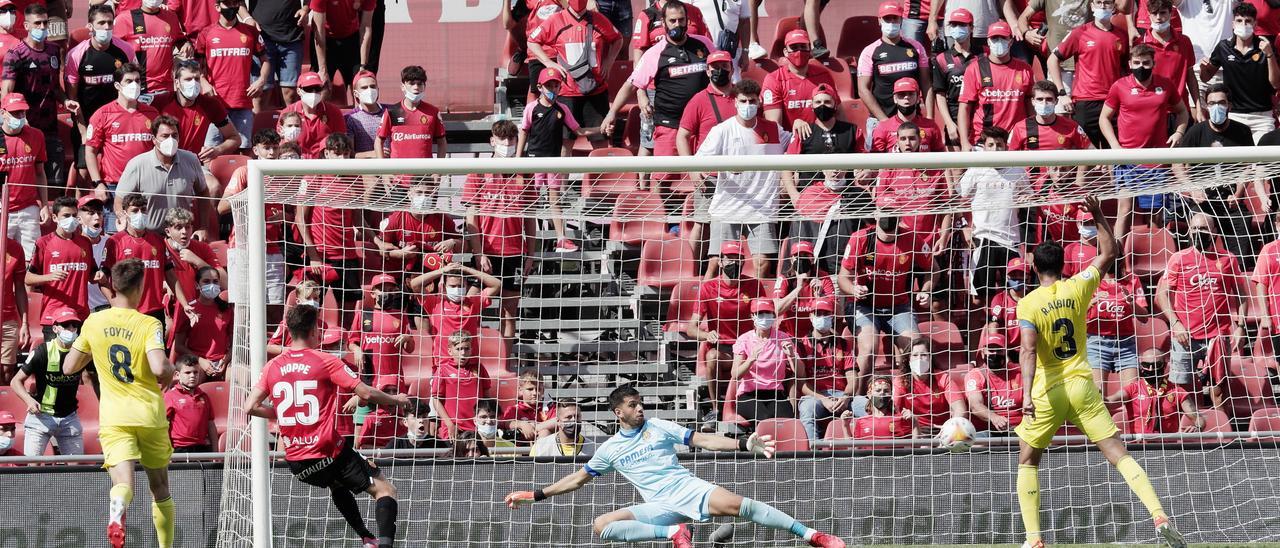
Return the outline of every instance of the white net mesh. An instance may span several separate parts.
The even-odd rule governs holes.
[[[1251,157],[1181,150],[889,155],[699,158],[478,159],[412,163],[264,162],[264,205],[233,198],[237,235],[245,234],[248,207],[266,207],[266,241],[239,240],[230,252],[232,292],[237,308],[220,544],[240,545],[252,537],[248,428],[239,404],[250,386],[250,338],[267,334],[269,356],[284,342],[275,321],[299,300],[319,303],[328,349],[342,354],[372,385],[438,404],[418,438],[417,423],[386,409],[344,409],[339,422],[366,456],[383,447],[419,447],[420,451],[378,451],[378,462],[400,492],[400,537],[410,544],[459,545],[590,544],[592,517],[640,501],[622,479],[610,477],[529,511],[508,511],[500,502],[505,492],[544,486],[579,465],[510,461],[541,437],[561,435],[557,414],[579,423],[586,448],[598,447],[617,427],[604,398],[617,386],[632,382],[643,394],[649,416],[732,435],[771,431],[788,451],[819,451],[767,462],[702,452],[687,464],[701,476],[859,544],[1020,542],[1013,482],[1021,390],[1015,366],[1018,330],[1012,307],[1038,280],[1025,266],[1037,244],[1051,240],[1065,246],[1065,274],[1085,271],[1098,245],[1083,199],[1096,195],[1120,240],[1119,259],[1093,299],[1084,354],[1089,358],[1110,410],[1170,511],[1189,538],[1207,543],[1278,539],[1266,516],[1280,499],[1275,443],[1247,432],[1277,430],[1276,365],[1271,337],[1280,286],[1272,192],[1280,166]],[[1079,429],[1063,428],[1041,467],[1043,529],[1052,542],[1150,542],[1154,537],[1142,507],[1099,453],[1067,450],[1084,442]],[[322,490],[303,485],[278,466],[270,472],[275,545],[328,545],[354,538]],[[954,416],[967,417],[985,437],[968,456],[936,451],[935,435]],[[741,524],[731,543],[794,546],[788,535]],[[269,325],[248,324],[248,284],[266,284]],[[266,248],[267,272],[250,272],[244,255],[252,244]],[[759,302],[772,304],[777,328],[756,328],[753,315]],[[473,335],[469,354],[451,354],[449,334],[461,330]],[[559,437],[538,446],[542,456],[573,454]],[[561,184],[558,208],[548,208],[544,183]],[[474,431],[497,422],[497,442]]]

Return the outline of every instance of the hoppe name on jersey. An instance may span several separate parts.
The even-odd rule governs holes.
[[[284,375],[297,372],[297,373],[308,374],[311,367],[309,364],[299,363],[288,363],[280,368],[280,374]]]

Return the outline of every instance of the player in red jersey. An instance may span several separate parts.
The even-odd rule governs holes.
[[[52,213],[56,226],[55,231],[38,238],[24,281],[31,290],[41,292],[43,296],[40,316],[45,341],[54,340],[54,314],[64,308],[70,308],[80,317],[88,317],[88,283],[99,282],[104,278],[99,271],[89,239],[81,233],[76,200],[68,195],[53,202]]]
[[[139,194],[131,194],[123,198],[123,209],[128,219],[125,230],[112,235],[105,244],[105,254],[102,264],[104,270],[110,269],[117,263],[129,259],[138,259],[142,261],[145,269],[141,289],[141,295],[137,307],[138,311],[156,318],[164,329],[166,325],[166,315],[162,301],[167,283],[173,290],[179,302],[188,303],[197,296],[183,294],[182,287],[178,283],[166,249],[167,244],[158,233],[145,230],[146,222],[146,198]]]
[[[1017,349],[1008,345],[1005,337],[998,333],[990,333],[984,337],[982,351],[984,362],[981,366],[970,369],[965,375],[963,389],[971,414],[971,418],[977,429],[1009,433],[1023,420],[1023,407],[1022,375],[1020,368],[1009,366],[1017,363]]]
[[[277,421],[288,467],[297,479],[314,487],[328,488],[335,506],[353,529],[363,538],[365,548],[392,547],[396,530],[397,503],[395,487],[371,461],[366,461],[340,436],[337,428],[338,396],[340,390],[350,390],[359,398],[376,405],[407,407],[410,399],[403,394],[389,395],[360,381],[357,375],[338,358],[317,350],[321,340],[317,308],[310,306],[296,306],[287,313],[286,323],[293,340],[288,350],[267,363],[259,380],[243,403],[249,415]],[[367,492],[375,499],[378,533],[376,538],[366,527],[353,493]],[[267,398],[271,399],[271,406],[262,405]]]
[[[1106,396],[1106,403],[1124,403],[1129,419],[1125,424],[1127,433],[1138,434],[1173,433],[1177,432],[1192,433],[1202,431],[1206,422],[1198,410],[1195,399],[1183,387],[1168,382],[1165,373],[1164,352],[1158,349],[1148,349],[1141,355],[1138,369],[1139,375],[1127,382],[1122,382],[1120,390]]]

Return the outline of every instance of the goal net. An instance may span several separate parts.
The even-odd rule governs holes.
[[[324,349],[345,359],[372,387],[409,394],[415,405],[398,412],[339,396],[339,428],[399,488],[400,540],[407,545],[600,545],[590,526],[597,515],[642,502],[621,476],[607,474],[578,492],[512,512],[501,503],[506,492],[542,487],[575,469],[618,428],[605,398],[616,387],[629,383],[642,393],[647,416],[730,437],[769,432],[782,452],[773,461],[732,453],[689,452],[681,463],[709,481],[780,508],[809,525],[859,545],[1018,543],[1023,535],[1014,488],[1021,406],[1017,304],[1040,283],[1032,252],[1051,241],[1063,249],[1063,275],[1097,287],[1082,334],[1071,321],[1054,325],[1055,357],[1085,363],[1117,427],[1189,541],[1218,543],[1280,540],[1274,517],[1280,494],[1274,327],[1280,315],[1280,258],[1275,211],[1276,149],[1254,147],[1169,150],[635,158],[621,148],[567,159],[454,158],[443,160],[254,161],[248,190],[231,198],[236,236],[228,264],[236,315],[219,539],[221,546],[331,546],[356,540],[323,491],[295,481],[284,464],[278,426],[246,418],[240,405],[266,361],[288,343],[280,317],[294,306],[320,307]],[[1149,517],[1122,479],[1074,426],[1055,434],[1040,471],[1045,539],[1055,544],[1155,541]],[[722,518],[695,529],[695,540],[746,546],[795,546],[789,535]],[[979,433],[971,451],[951,452],[937,438],[952,417],[965,417]],[[1114,267],[1100,273],[1090,266],[1110,232],[1118,239]],[[371,526],[373,506],[366,496],[360,504]],[[1085,205],[1089,197],[1100,199],[1100,216]]]

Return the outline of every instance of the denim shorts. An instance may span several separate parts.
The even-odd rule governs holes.
[[[1087,357],[1093,369],[1098,369],[1108,372],[1116,372],[1138,367],[1136,336],[1121,338],[1093,335],[1088,335],[1087,340]]]
[[[278,85],[285,87],[295,87],[301,72],[303,53],[303,40],[289,43],[280,43],[264,38],[265,49],[272,68],[265,88],[270,89]],[[258,74],[260,67],[260,61],[258,57],[253,57],[253,74]]]
[[[246,149],[250,147],[254,121],[254,115],[252,109],[228,109],[228,117],[241,137],[241,148]],[[222,143],[223,139],[219,128],[211,124],[206,135],[205,146],[216,146]]]
[[[1154,167],[1138,165],[1116,165],[1114,172],[1118,191],[1138,191],[1149,188],[1153,190],[1169,179],[1169,169],[1165,167]],[[1143,211],[1153,211],[1163,208],[1165,203],[1165,194],[1161,193],[1150,194],[1137,196],[1136,200],[1135,209]]]
[[[854,303],[846,306],[846,314],[852,316],[853,323],[859,331],[867,327],[873,327],[879,332],[891,332],[895,337],[918,332],[918,327],[911,304],[900,305],[890,308],[872,308],[871,306]]]

